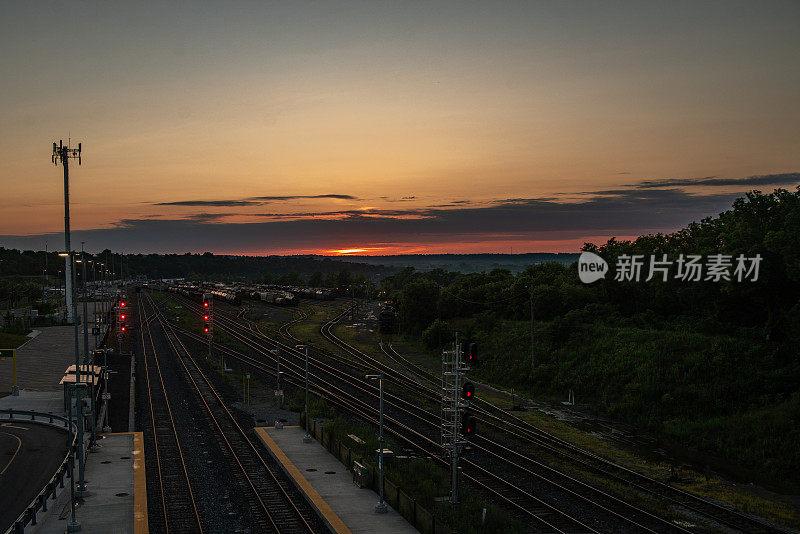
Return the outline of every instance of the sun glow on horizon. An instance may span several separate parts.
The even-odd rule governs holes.
[[[326,252],[333,255],[349,255],[361,253],[368,252],[375,249],[363,248],[351,248],[347,249],[330,250]]]

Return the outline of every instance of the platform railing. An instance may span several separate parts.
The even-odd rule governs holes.
[[[38,423],[68,430],[72,438],[65,456],[56,472],[45,486],[4,533],[7,534],[23,534],[27,525],[37,525],[37,514],[40,510],[46,512],[49,499],[55,500],[57,496],[57,488],[64,488],[64,479],[69,471],[68,476],[72,477],[70,458],[76,451],[77,429],[77,422],[71,422],[65,417],[49,413],[45,413],[27,410],[0,409],[0,421],[5,422],[13,421]]]

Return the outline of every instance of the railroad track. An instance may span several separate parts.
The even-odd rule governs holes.
[[[253,511],[253,532],[274,532],[282,534],[295,534],[321,532],[328,532],[316,517],[315,513],[273,462],[267,460],[260,450],[260,444],[254,443],[247,432],[241,427],[232,413],[227,409],[224,400],[174,331],[173,327],[166,321],[148,294],[153,312],[150,323],[157,323],[162,329],[175,357],[183,370],[216,432],[216,436],[225,457],[234,468],[234,475],[244,491],[244,498],[249,509]]]
[[[581,468],[659,499],[665,500],[671,505],[712,522],[737,531],[758,534],[792,534],[791,530],[784,528],[721,503],[713,502],[637,472],[575,446],[542,430],[482,399],[476,399],[470,408],[478,415],[481,425],[489,426],[498,432],[508,433],[521,442],[538,447]],[[324,337],[364,364],[363,370],[378,371],[403,380],[402,386],[417,395],[422,395],[434,403],[439,401],[435,384],[441,378],[405,358],[392,347],[382,347],[389,357],[414,375],[416,379],[412,379],[397,370],[351,346],[336,336],[332,331],[333,326],[347,314],[346,310],[321,326],[321,332]],[[551,478],[561,476],[560,485],[570,485],[576,482],[583,486],[587,485],[561,473],[554,475],[554,470],[508,447],[500,446],[495,454],[510,458],[529,475]],[[245,330],[289,352],[295,350],[267,336],[251,322],[246,326],[232,321],[233,327]],[[635,516],[634,523],[651,520],[656,516],[644,510],[622,506]],[[594,491],[595,499],[603,501],[611,508],[619,499],[590,486],[589,492]],[[296,340],[288,331],[288,327],[303,318],[288,322],[282,332],[286,338]],[[314,347],[315,351],[324,353],[333,359],[338,357],[329,351]],[[481,435],[475,445],[487,445]],[[670,529],[685,530],[678,525],[668,524]],[[352,367],[354,362],[347,360],[347,365]],[[497,447],[497,443],[489,444],[489,448]]]
[[[642,474],[578,447],[540,429],[520,418],[483,399],[475,399],[471,404],[471,409],[479,418],[480,423],[493,428],[497,431],[509,433],[522,442],[535,445],[584,469],[658,498],[667,500],[673,505],[727,527],[743,532],[758,534],[785,534],[793,532],[720,503],[713,502]],[[345,314],[341,314],[324,325],[321,331],[324,337],[350,354],[379,367],[381,371],[395,377],[406,378],[404,385],[415,388],[416,394],[422,394],[433,401],[437,398],[435,386],[442,378],[399,354],[391,345],[380,345],[383,352],[420,381],[410,380],[396,369],[366,354],[342,340],[332,332],[332,328]],[[506,447],[506,452],[523,463],[531,460]],[[422,381],[429,383],[427,388]]]
[[[153,431],[151,437],[151,449],[155,454],[155,463],[151,462],[147,472],[147,479],[157,481],[157,484],[148,485],[148,491],[151,497],[156,493],[155,499],[161,504],[160,514],[151,512],[149,517],[150,529],[154,532],[175,533],[203,533],[203,528],[200,519],[181,444],[175,425],[173,415],[148,321],[142,319],[140,328],[141,336],[142,358],[144,369],[151,427]],[[141,299],[138,299],[139,318],[145,317]]]
[[[556,532],[597,531],[566,513],[548,504],[524,489],[495,474],[488,471],[476,462],[465,460],[464,464],[464,477],[494,495],[500,502],[504,502],[517,511],[542,522],[543,528]],[[592,488],[584,488],[587,492],[594,491],[592,496],[574,491],[551,480],[552,472],[549,477],[534,471],[528,466],[513,463],[503,456],[507,451],[499,453],[486,449],[485,453],[493,455],[494,461],[502,461],[520,476],[529,475],[604,515],[606,519],[627,524],[632,530],[644,532],[677,532],[686,530],[663,519],[606,494],[599,493]],[[321,361],[313,359],[314,376],[313,387],[322,396],[350,412],[363,416],[368,413],[368,420],[376,422],[377,411],[374,405],[366,404],[354,395],[340,388],[335,384],[344,384],[373,400],[377,397],[374,386],[335,369]],[[385,416],[386,427],[398,429],[393,432],[398,438],[424,454],[438,458],[441,452],[438,439],[432,439],[430,434],[438,432],[439,424],[438,414],[426,413],[398,398],[391,396],[387,405],[392,405],[405,416],[425,423],[429,428],[429,434],[423,434],[400,420]],[[228,334],[271,360],[275,356],[257,340],[254,340],[238,331],[244,327],[229,319],[218,316],[218,323]],[[253,368],[274,374],[274,367],[265,367],[262,361],[234,351],[225,352]],[[286,374],[297,380],[297,386],[301,384],[302,370],[299,364],[284,358],[283,367]],[[293,348],[266,337],[270,345],[280,347],[282,351],[299,357],[299,353]],[[250,329],[249,336],[264,336]],[[328,380],[320,376],[321,371],[329,376]],[[575,479],[569,483],[579,483]]]
[[[493,461],[503,462],[515,472],[537,479],[543,483],[562,492],[587,505],[602,511],[605,515],[616,518],[643,532],[688,532],[688,530],[661,517],[600,489],[516,451],[507,446],[478,434],[470,438],[471,447],[475,450],[484,453]],[[323,325],[320,331],[325,338],[355,358],[366,359],[375,365],[380,366],[382,372],[397,376],[397,372],[342,340],[332,332],[332,327],[339,319],[341,315]],[[429,400],[438,401],[439,397],[429,388],[420,388],[420,383],[405,379],[402,387],[408,387],[413,383],[416,390],[420,390],[428,396]],[[432,425],[439,423],[436,414],[428,413],[425,420]],[[477,463],[466,458],[463,462],[474,467],[480,467]],[[473,410],[471,401],[471,412],[482,414],[483,410]],[[411,409],[414,405],[406,404],[406,409]],[[398,402],[406,402],[402,399],[398,398]]]

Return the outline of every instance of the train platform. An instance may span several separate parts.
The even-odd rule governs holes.
[[[86,464],[85,476],[87,493],[76,506],[76,518],[82,533],[111,534],[148,534],[147,498],[144,465],[144,449],[142,432],[105,434],[96,452],[90,452]],[[60,492],[55,502],[50,504],[46,513],[40,511],[37,525],[25,528],[26,534],[63,534],[71,518],[70,494],[68,481]]]
[[[75,364],[74,345],[74,327],[70,326],[38,327],[39,334],[32,338],[17,349],[17,381],[20,390],[29,391],[50,392],[63,390],[59,383],[67,367]],[[0,396],[11,393],[13,381],[12,360],[0,361]],[[80,358],[83,362],[83,343],[82,326],[80,326],[79,336]],[[89,335],[89,350],[94,349],[94,337]]]
[[[318,442],[303,443],[305,432],[301,427],[285,426],[280,430],[273,427],[257,427],[256,432],[264,444],[323,519],[333,532],[338,534],[355,533],[374,533],[389,534],[418,532],[404,518],[389,506],[387,514],[378,514],[373,510],[378,501],[378,495],[369,489],[362,489],[353,484],[352,476],[341,462],[332,455]]]

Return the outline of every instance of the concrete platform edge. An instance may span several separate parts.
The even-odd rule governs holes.
[[[256,433],[267,448],[271,455],[281,466],[284,472],[292,479],[293,483],[304,496],[307,501],[317,512],[319,516],[334,533],[341,534],[353,534],[347,526],[322,498],[317,491],[305,478],[266,431],[266,427],[255,427]]]
[[[147,500],[147,493],[143,436],[143,432],[123,432],[119,433],[112,433],[100,434],[105,436],[118,435],[133,435],[133,453],[134,457],[133,461],[134,479],[134,505],[133,509],[134,527],[134,534],[149,534],[149,524]]]
[[[135,362],[135,356],[132,355],[131,359],[130,380],[129,413],[128,430],[131,432],[135,432]]]

